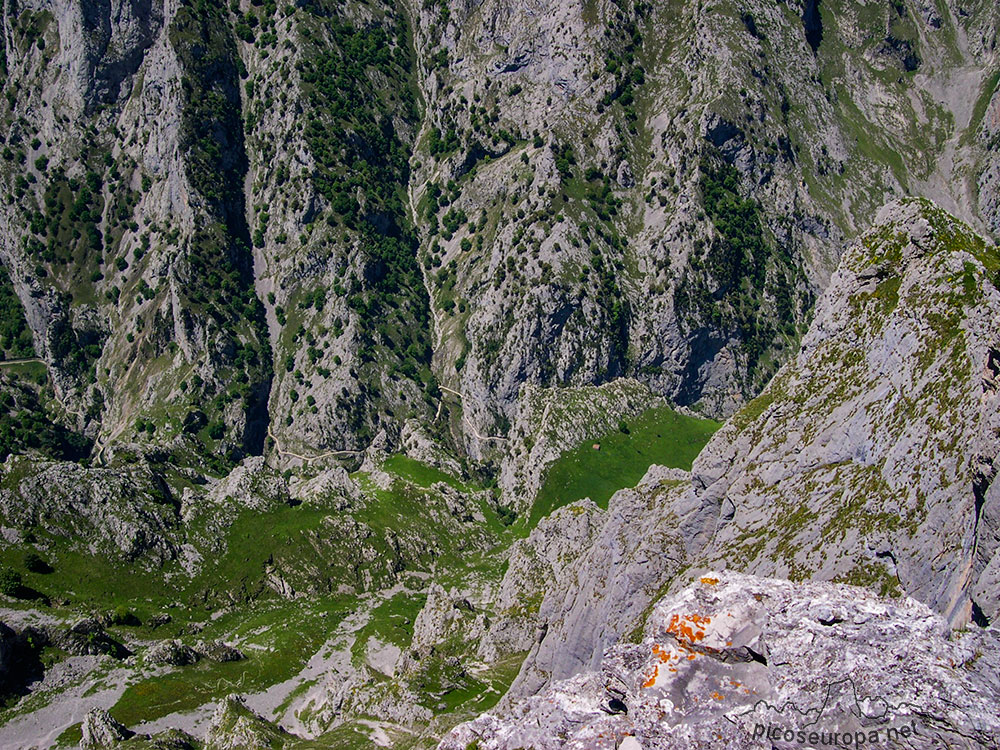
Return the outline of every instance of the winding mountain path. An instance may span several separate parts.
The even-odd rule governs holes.
[[[463,420],[475,438],[482,441],[507,441],[508,438],[501,436],[485,436],[480,434],[468,418],[463,413]],[[438,385],[440,389],[448,392],[459,397],[463,401],[468,398],[465,394],[442,385]]]
[[[267,434],[274,442],[276,452],[280,455],[298,459],[307,462],[311,462],[321,460],[325,458],[343,455],[363,455],[365,451],[353,450],[336,450],[327,452],[313,456],[306,456],[282,449],[279,440],[273,433],[269,423]]]

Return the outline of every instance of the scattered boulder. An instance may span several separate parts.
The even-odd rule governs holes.
[[[243,653],[237,649],[219,640],[209,641],[210,642],[200,641],[195,644],[194,650],[199,656],[215,662],[229,662],[243,660],[245,657]]]
[[[239,695],[229,695],[221,703],[213,716],[211,726],[205,738],[205,750],[267,750],[284,747],[291,736],[249,709]]]
[[[154,629],[161,627],[172,622],[172,618],[170,614],[166,613],[162,613],[152,616],[149,620],[149,626]]]
[[[189,646],[176,639],[163,640],[149,649],[146,654],[146,662],[175,666],[186,666],[197,662],[200,658],[199,653]]]
[[[52,643],[73,655],[81,656],[86,655],[108,655],[118,659],[125,659],[132,653],[125,646],[106,633],[100,621],[94,618],[85,618],[76,622],[68,629],[51,637]]]
[[[120,743],[134,736],[133,732],[117,721],[105,709],[93,708],[87,713],[82,724],[82,740],[80,746],[83,750],[110,750]]]
[[[207,623],[201,622],[192,622],[185,625],[181,630],[181,635],[193,635],[202,632],[205,628]]]

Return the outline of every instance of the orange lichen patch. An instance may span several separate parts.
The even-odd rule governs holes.
[[[688,660],[693,660],[696,658],[696,654],[694,653],[689,653],[687,657]]]
[[[731,680],[730,683],[732,687],[737,687],[737,688],[741,686],[740,682],[735,680]]]
[[[661,648],[658,643],[652,646],[652,654],[658,659],[660,663],[668,663],[672,661],[676,661],[679,657],[673,650]]]
[[[711,623],[711,618],[693,614],[682,617],[677,614],[673,615],[667,628],[667,632],[672,634],[680,641],[686,641],[692,644],[704,639],[705,635],[705,627]]]
[[[723,701],[725,696],[721,694],[716,691],[711,694],[711,697],[716,700],[719,701]]]
[[[719,580],[718,578],[710,577],[700,577],[700,582],[707,585],[714,585],[718,584]]]
[[[654,668],[652,676],[645,681],[642,686],[644,689],[649,688],[654,686],[659,672],[659,666],[654,664]]]

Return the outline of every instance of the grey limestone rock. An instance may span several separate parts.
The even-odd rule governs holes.
[[[837,737],[839,744],[863,743],[914,748],[994,748],[1000,725],[995,703],[1000,693],[1000,631],[975,629],[951,635],[946,620],[912,599],[884,599],[864,589],[826,583],[798,583],[724,572],[709,573],[655,605],[639,642],[619,644],[607,650],[596,664],[501,712],[484,715],[453,730],[439,745],[440,750],[510,750],[527,747],[543,750],[683,749],[701,747],[752,748],[768,742],[774,748],[819,747]]]
[[[52,627],[46,628],[50,642],[70,653],[77,655],[108,655],[121,660],[132,653],[122,644],[110,636],[97,619],[85,618],[77,621],[68,628],[53,631]]]
[[[198,641],[193,648],[194,652],[203,658],[216,662],[226,662],[239,661],[245,658],[244,654],[238,649],[228,644],[218,640],[212,641]]]
[[[94,708],[87,712],[82,725],[82,740],[80,746],[83,750],[114,750],[120,744],[136,734],[113,718],[106,710]]]
[[[145,658],[149,663],[176,666],[184,666],[193,664],[199,660],[202,655],[201,651],[195,649],[175,639],[169,639],[160,642],[149,649],[146,653]]]
[[[785,367],[763,393],[716,434],[693,465],[691,493],[677,509],[695,559],[767,575],[826,578],[874,585],[884,593],[904,592],[932,607],[957,626],[969,621],[973,603],[990,617],[996,617],[998,589],[990,586],[998,555],[996,475],[1000,450],[1000,421],[995,373],[1000,342],[995,323],[1000,313],[1000,291],[994,271],[1000,253],[966,226],[925,201],[907,201],[885,207],[872,229],[848,250],[816,310],[815,320],[796,358]],[[695,549],[694,540],[711,538],[703,549]]]
[[[272,750],[283,747],[290,736],[249,709],[239,695],[229,695],[221,701],[211,720],[211,724],[205,738],[205,750]]]
[[[511,689],[510,699],[521,698],[598,663],[604,650],[643,624],[649,602],[680,584],[684,569],[724,567],[765,575],[834,580],[869,586],[886,595],[910,595],[944,616],[955,627],[996,617],[997,491],[992,480],[1000,447],[993,368],[1000,294],[988,269],[997,266],[997,251],[964,225],[926,202],[911,201],[887,206],[876,225],[849,250],[822,300],[800,354],[783,368],[761,396],[735,415],[709,442],[689,474],[653,469],[636,489],[616,492],[606,513],[597,512],[589,544],[561,568],[559,576],[541,580],[533,591],[544,590],[538,614],[529,619],[540,633]],[[504,585],[516,592],[516,547]]]

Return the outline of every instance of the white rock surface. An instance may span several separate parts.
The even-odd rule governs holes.
[[[510,750],[527,747],[543,750],[609,750],[640,747],[644,750],[681,750],[699,747],[752,748],[769,741],[774,748],[821,747],[821,735],[851,736],[852,744],[859,732],[870,746],[994,748],[1000,721],[996,708],[1000,693],[1000,631],[979,629],[950,634],[946,620],[912,599],[886,600],[860,588],[824,583],[795,583],[728,572],[706,574],[675,596],[665,597],[654,608],[640,643],[614,645],[595,668],[561,682],[499,714],[487,714],[454,729],[439,745],[440,750],[464,750],[475,741],[482,750]]]

